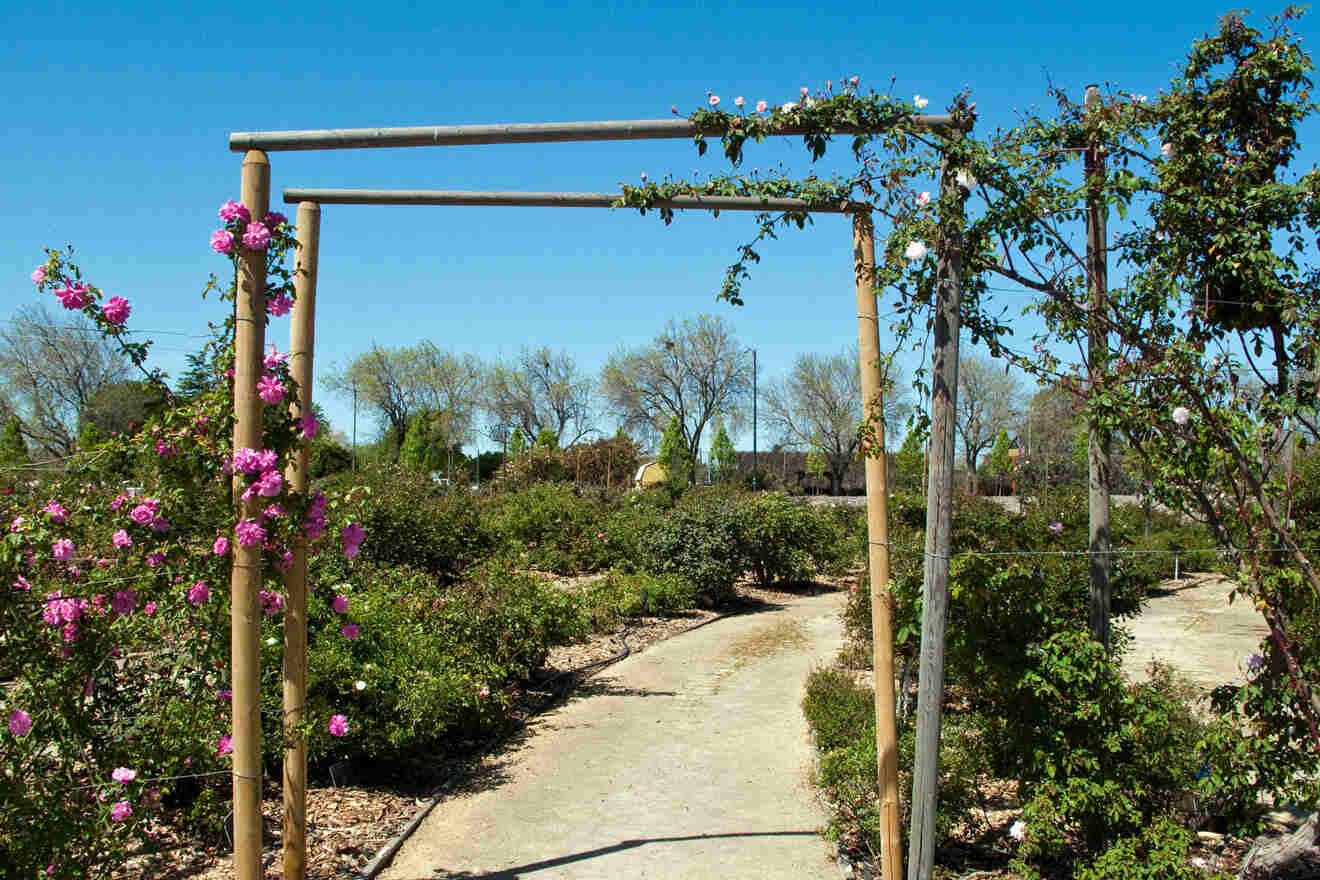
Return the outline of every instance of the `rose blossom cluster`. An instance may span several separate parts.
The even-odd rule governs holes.
[[[287,225],[287,218],[280,212],[270,212],[260,221],[253,221],[249,209],[242,204],[229,199],[219,208],[218,215],[225,227],[212,233],[209,246],[216,252],[223,255],[231,255],[236,243],[240,243],[249,251],[262,252],[266,250],[274,232]],[[277,317],[288,313],[292,302],[288,295],[282,294],[267,302],[267,312]]]
[[[243,493],[242,498],[246,500],[258,495],[262,497],[275,497],[283,490],[283,479],[278,468],[278,458],[273,450],[254,450],[247,448],[241,448],[234,453],[231,466],[234,472],[258,476]]]
[[[56,287],[52,292],[66,310],[82,310],[93,302],[93,292],[88,285],[77,281],[64,280],[63,286]],[[132,309],[128,300],[122,297],[116,296],[108,299],[102,307],[101,315],[109,325],[121,326],[128,320]],[[45,286],[48,282],[54,285],[62,280],[58,277],[52,276],[45,265],[40,265],[31,274],[31,279],[39,288]]]

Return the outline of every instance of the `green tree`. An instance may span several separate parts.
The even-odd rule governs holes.
[[[989,473],[997,482],[996,492],[1002,493],[1003,483],[1003,478],[1013,470],[1013,458],[1010,453],[1011,449],[1011,441],[1006,429],[1001,428],[990,454],[989,463]]]
[[[535,445],[540,448],[552,450],[559,449],[558,439],[554,431],[548,427],[544,427],[539,430],[536,436]]]
[[[521,455],[525,450],[527,445],[526,440],[522,432],[519,428],[515,428],[508,438],[508,457],[510,460],[515,459]]]
[[[718,423],[716,435],[711,447],[711,458],[713,466],[715,479],[721,482],[729,481],[735,477],[737,468],[736,453],[725,426],[722,421]]]
[[[23,437],[21,423],[17,416],[11,416],[6,423],[3,434],[0,434],[0,467],[9,468],[20,467],[31,463],[26,442]]]
[[[661,440],[658,460],[666,475],[666,482],[673,486],[681,486],[689,484],[694,477],[693,457],[684,439],[681,424],[677,416],[673,416]]]
[[[915,430],[910,430],[895,456],[896,488],[909,492],[921,492],[925,462],[924,450],[922,436]]]
[[[818,447],[813,446],[808,452],[806,459],[805,466],[806,473],[814,478],[818,479],[822,478],[826,475],[828,468],[825,454]]]

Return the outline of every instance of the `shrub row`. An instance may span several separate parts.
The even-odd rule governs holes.
[[[864,522],[860,511],[838,511],[804,505],[777,494],[749,494],[726,490],[689,490],[677,498],[665,487],[609,499],[598,492],[583,492],[568,484],[543,483],[488,497],[462,491],[449,492],[403,469],[386,467],[338,477],[330,484],[342,490],[354,484],[361,488],[357,517],[374,539],[362,549],[364,557],[379,564],[414,566],[452,583],[469,567],[495,557],[513,566],[569,575],[616,569],[659,575],[677,575],[692,583],[697,599],[708,604],[728,601],[737,579],[748,572],[761,584],[804,580],[817,571],[845,569],[857,555]]]

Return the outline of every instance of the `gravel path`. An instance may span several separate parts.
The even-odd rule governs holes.
[[[1248,599],[1239,598],[1230,605],[1227,598],[1233,587],[1232,582],[1216,574],[1187,573],[1181,581],[1167,581],[1154,592],[1142,614],[1124,623],[1134,636],[1133,648],[1124,658],[1124,667],[1130,679],[1142,678],[1151,659],[1167,663],[1206,692],[1220,684],[1245,684],[1245,659],[1269,632],[1264,620]]]
[[[519,748],[506,753],[475,788],[440,803],[381,876],[385,880],[452,878],[747,878],[837,878],[838,872],[816,831],[825,821],[807,781],[814,754],[799,705],[807,671],[832,659],[842,638],[839,615],[846,593],[829,593],[792,600],[767,610],[730,617],[648,648],[591,679],[565,704],[534,722]]]

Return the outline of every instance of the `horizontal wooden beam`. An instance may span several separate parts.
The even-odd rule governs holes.
[[[701,132],[690,120],[676,119],[500,124],[251,132],[232,132],[229,137],[229,149],[236,152],[251,150],[278,151],[533,143],[667,139],[691,138]],[[910,125],[927,130],[953,129],[953,115],[918,115],[907,118]],[[808,129],[788,126],[777,131],[775,135],[790,136],[806,134]],[[841,127],[835,130],[840,134],[867,133],[857,127]],[[706,131],[711,136],[719,135],[718,131]]]
[[[401,205],[612,208],[623,198],[623,194],[555,192],[497,192],[422,190],[371,190],[288,188],[283,191],[283,200],[287,205],[305,201],[323,204],[359,205]],[[650,207],[681,210],[736,211],[791,211],[846,214],[871,210],[872,206],[865,202],[844,200],[827,204],[813,204],[801,199],[696,195],[657,200]]]

